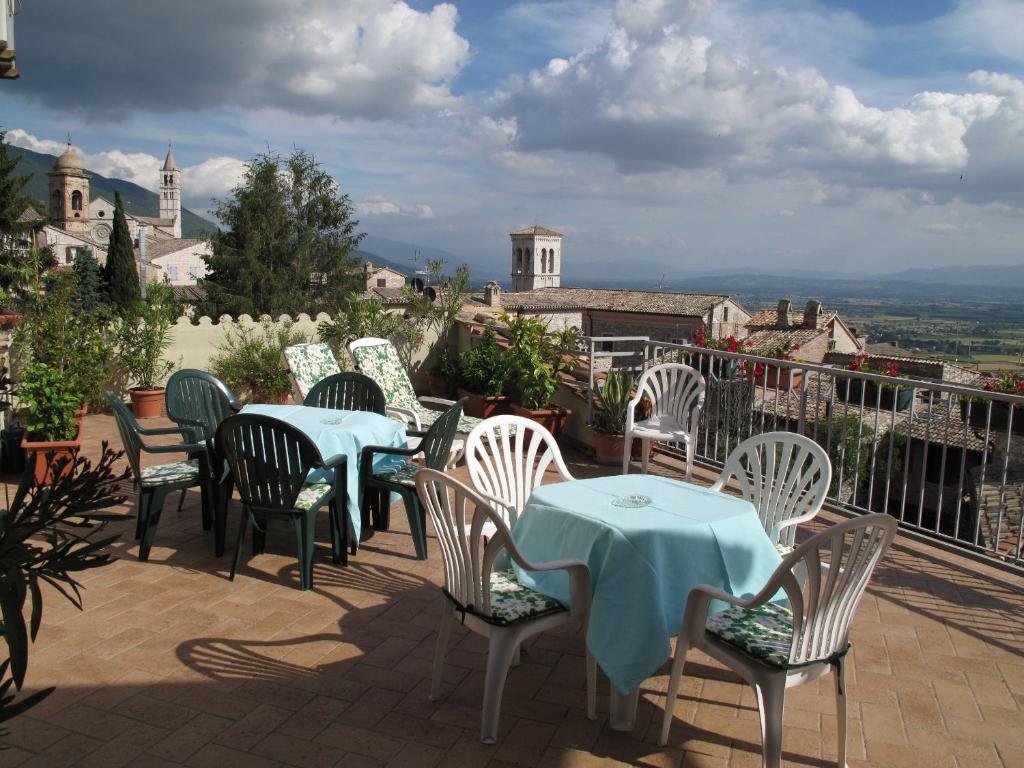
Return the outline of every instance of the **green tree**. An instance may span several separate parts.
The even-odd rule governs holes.
[[[30,245],[32,231],[39,223],[21,220],[27,208],[35,208],[32,199],[21,191],[32,176],[18,175],[16,171],[21,158],[9,156],[7,149],[8,145],[5,140],[5,132],[0,131],[0,287],[6,290],[11,287],[12,275],[17,269],[18,254]]]
[[[77,305],[82,311],[90,312],[106,304],[106,293],[102,269],[90,249],[83,249],[78,252],[73,263],[73,271],[77,278],[75,292]]]
[[[423,327],[435,336],[428,358],[432,360],[431,373],[439,376],[451,360],[450,339],[457,317],[463,306],[463,297],[469,291],[470,275],[468,264],[461,264],[452,276],[444,275],[444,260],[429,260],[426,265],[429,272],[428,281],[435,290],[435,298],[432,302],[425,294],[417,294],[410,289],[406,289],[406,297],[411,305],[411,314],[420,320]]]
[[[364,236],[355,232],[359,222],[353,218],[349,196],[340,194],[338,183],[319,166],[311,154],[298,149],[286,159],[271,153],[261,154],[248,163],[243,182],[233,190],[231,198],[217,202],[217,216],[224,226],[212,238],[212,254],[208,259],[209,273],[200,283],[207,297],[200,310],[212,316],[247,313],[251,315],[330,311],[341,308],[346,295],[360,289],[361,274],[352,253]]]
[[[109,241],[106,270],[106,279],[110,301],[119,312],[132,311],[141,300],[141,292],[138,272],[136,267],[132,241],[128,229],[120,193],[115,191],[115,207],[113,227]]]

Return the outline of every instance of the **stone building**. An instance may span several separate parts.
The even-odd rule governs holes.
[[[375,288],[403,288],[406,284],[406,276],[397,270],[384,266],[375,266],[372,262],[366,261],[363,266],[366,281],[365,288],[368,291]]]
[[[556,288],[560,286],[561,248],[562,234],[540,226],[532,226],[511,233],[513,267],[512,272],[512,292],[530,291],[540,288]]]
[[[757,312],[746,324],[746,339],[754,350],[772,350],[787,345],[800,347],[792,352],[794,359],[807,362],[821,363],[829,352],[856,354],[862,351],[862,345],[854,330],[848,327],[836,311],[824,310],[818,300],[808,300],[803,312],[794,311],[790,300],[781,298],[776,309],[768,309]]]

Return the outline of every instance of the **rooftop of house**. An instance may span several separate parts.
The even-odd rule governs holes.
[[[147,258],[154,259],[162,257],[185,249],[193,246],[202,244],[207,241],[201,238],[176,238],[162,239],[147,237]]]
[[[514,232],[510,233],[512,236],[525,235],[535,235],[557,237],[564,237],[563,234],[547,228],[539,226],[530,226]]]
[[[56,691],[37,708],[4,723],[5,762],[24,765],[299,766],[399,765],[588,767],[626,765],[759,766],[761,743],[754,693],[736,676],[702,653],[690,658],[668,746],[657,745],[669,665],[642,683],[636,729],[627,734],[608,729],[608,682],[600,676],[597,722],[585,718],[583,638],[575,625],[538,635],[506,682],[498,743],[487,747],[478,741],[487,641],[461,628],[454,628],[441,696],[432,702],[428,693],[443,575],[437,542],[429,528],[429,560],[415,561],[405,515],[393,510],[391,531],[377,533],[343,569],[330,563],[327,515],[317,518],[314,590],[298,592],[293,532],[286,526],[270,526],[266,553],[252,558],[247,550],[235,581],[227,581],[230,555],[214,558],[210,532],[202,530],[198,490],[188,491],[182,510],[168,501],[149,562],[138,562],[134,531],[135,490],[126,485],[129,498],[108,530],[119,535],[112,565],[82,573],[84,610],[80,612],[43,584],[46,608],[31,652],[25,691],[55,684]],[[1024,578],[900,534],[877,570],[857,611],[847,663],[850,765],[862,768],[1004,766],[1019,764],[1024,734]],[[783,747],[787,766],[835,765],[835,718],[831,679],[788,689]],[[84,455],[96,459],[103,439],[121,445],[111,416],[90,414],[85,421]],[[565,451],[570,471],[579,478],[614,472],[573,451]],[[681,465],[660,452],[651,464],[653,473],[681,477]],[[838,518],[827,512],[799,528],[801,538]],[[707,485],[712,475],[698,467],[694,481]],[[240,510],[234,503],[229,512],[232,532]],[[144,453],[143,463],[167,461]],[[169,425],[157,418],[146,426]]]
[[[632,290],[556,287],[550,287],[525,291],[501,293],[502,306],[508,310],[523,310],[542,311],[592,309],[608,311],[700,317],[705,317],[712,309],[731,297],[725,294],[680,293]]]

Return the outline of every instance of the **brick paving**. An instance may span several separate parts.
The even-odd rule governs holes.
[[[122,533],[113,565],[83,574],[85,610],[81,612],[49,592],[39,637],[32,648],[26,689],[57,685],[57,692],[29,714],[11,721],[0,766],[356,766],[589,766],[617,765],[711,767],[760,765],[760,738],[754,698],[737,677],[701,654],[690,655],[668,748],[656,746],[668,669],[645,681],[634,732],[617,734],[607,726],[607,681],[602,681],[597,722],[587,721],[584,709],[582,642],[578,628],[542,635],[507,679],[499,744],[485,747],[478,740],[486,645],[482,639],[461,630],[452,638],[442,699],[428,701],[429,673],[440,600],[440,560],[434,544],[428,562],[416,562],[402,512],[392,515],[394,530],[374,536],[344,570],[330,563],[327,526],[319,530],[313,592],[298,592],[293,533],[286,527],[270,531],[267,554],[245,561],[236,582],[228,582],[229,557],[214,558],[211,534],[200,529],[197,492],[191,492],[180,515],[168,504],[149,563],[137,562],[131,513],[112,527]],[[1024,766],[1024,619],[1021,578],[901,537],[879,570],[857,614],[849,672],[849,766]],[[786,766],[834,765],[836,727],[831,679],[788,691],[783,752]],[[110,417],[88,417],[86,454],[97,456],[101,438],[118,443]],[[610,472],[569,454],[571,470],[580,477]],[[233,506],[229,520],[229,547],[239,511]]]

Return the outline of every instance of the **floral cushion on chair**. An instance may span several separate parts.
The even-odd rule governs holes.
[[[198,481],[199,475],[198,460],[183,460],[182,461],[145,467],[141,469],[140,483],[143,487],[148,488],[163,485],[188,481]]]
[[[776,543],[775,547],[776,551],[781,555],[779,556],[785,557],[794,551],[795,547],[794,545],[789,545],[780,543]]]
[[[284,356],[300,395],[304,398],[308,393],[318,382],[331,375],[342,372],[328,344],[302,344],[284,348]]]
[[[771,603],[748,609],[733,607],[707,617],[706,630],[725,642],[770,665],[788,668],[793,634],[792,612],[787,606]]]
[[[537,591],[518,583],[514,570],[492,572],[490,579],[490,596],[491,618],[496,624],[505,625],[567,610],[561,603]]]
[[[386,343],[370,346],[357,347],[352,353],[361,372],[374,379],[383,391],[388,405],[418,412],[426,409],[419,404],[407,373],[392,343]]]
[[[379,473],[375,473],[376,478],[389,482],[412,487],[415,486],[415,477],[417,472],[424,468],[422,464],[417,464],[407,461],[399,465],[390,467],[387,472]]]
[[[333,484],[326,482],[315,482],[304,485],[295,502],[294,508],[305,511],[318,508],[324,501],[325,497],[329,496],[333,489]]]

